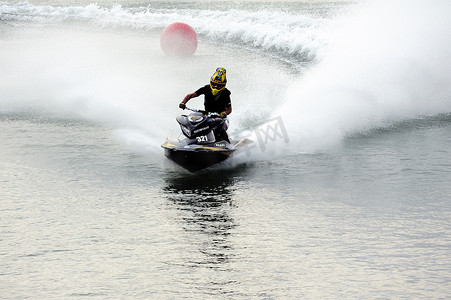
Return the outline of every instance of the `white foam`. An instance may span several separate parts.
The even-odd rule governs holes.
[[[342,20],[338,29],[331,33],[331,45],[325,50],[323,59],[315,68],[308,72],[290,88],[283,107],[277,113],[282,115],[287,126],[293,146],[300,147],[306,150],[327,147],[340,142],[346,135],[405,119],[426,115],[451,112],[451,106],[451,36],[449,32],[451,21],[449,17],[451,6],[450,1],[434,1],[432,2],[399,0],[370,2],[364,5],[355,13]]]
[[[190,24],[202,38],[231,43],[241,43],[249,47],[272,51],[282,52],[291,55],[297,55],[302,52],[311,59],[315,58],[318,53],[324,45],[323,28],[328,25],[328,20],[321,18],[315,18],[297,13],[291,13],[274,10],[253,11],[236,9],[230,10],[175,9],[138,8],[125,8],[119,5],[109,8],[101,7],[95,3],[85,6],[68,6],[64,7],[42,6],[33,5],[27,2],[12,4],[1,2],[0,11],[3,21],[18,26],[22,24],[37,26],[44,26],[74,22],[109,28],[131,28],[137,30],[159,30],[174,22],[184,22]]]

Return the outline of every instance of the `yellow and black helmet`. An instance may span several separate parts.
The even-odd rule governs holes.
[[[215,95],[224,89],[227,82],[226,75],[226,69],[219,67],[221,68],[217,68],[210,80],[210,87],[212,91],[213,95]]]

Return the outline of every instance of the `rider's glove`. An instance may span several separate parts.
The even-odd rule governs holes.
[[[186,107],[185,103],[181,102],[179,105],[179,109],[180,108],[184,110]]]
[[[221,112],[220,115],[221,118],[226,118],[227,116],[226,112],[224,111],[225,112]]]

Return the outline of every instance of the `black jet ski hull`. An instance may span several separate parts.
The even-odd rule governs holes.
[[[191,172],[196,172],[222,162],[231,156],[235,150],[235,149],[229,142],[223,141],[201,144],[192,143],[186,138],[179,139],[175,138],[169,138],[162,146],[166,157],[185,169]]]
[[[196,172],[222,162],[230,157],[236,149],[230,142],[226,131],[228,127],[228,120],[220,117],[218,113],[196,110],[185,108],[194,112],[187,115],[179,115],[176,119],[180,126],[182,133],[179,138],[168,138],[162,146],[166,157],[187,170],[191,172]]]
[[[228,158],[233,152],[233,150],[226,151],[218,150],[205,151],[201,150],[185,150],[173,148],[164,148],[164,153],[166,157],[190,172],[196,172],[222,162]]]

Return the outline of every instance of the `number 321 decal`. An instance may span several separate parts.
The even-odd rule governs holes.
[[[208,140],[207,136],[200,136],[196,137],[197,142],[207,142]]]

